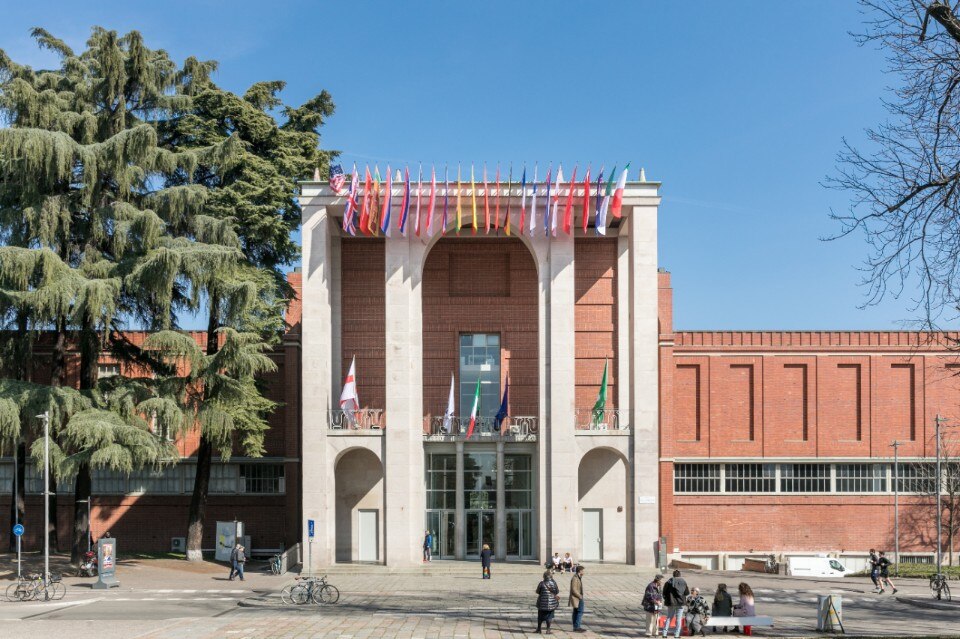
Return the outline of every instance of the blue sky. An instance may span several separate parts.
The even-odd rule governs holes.
[[[608,2],[604,3],[510,2],[249,2],[240,0],[149,3],[105,0],[95,3],[57,2],[7,3],[0,26],[0,45],[18,62],[49,66],[52,57],[36,49],[27,32],[40,25],[79,48],[93,23],[121,31],[140,29],[151,47],[164,47],[179,61],[188,54],[221,61],[217,82],[238,92],[257,80],[286,80],[286,101],[297,104],[326,88],[333,96],[338,110],[323,131],[323,146],[342,150],[346,168],[353,162],[500,163],[624,164],[645,167],[648,179],[663,180],[659,263],[673,273],[676,327],[691,329],[890,329],[913,317],[908,298],[861,310],[864,294],[857,268],[867,251],[862,237],[820,241],[838,230],[828,211],[845,208],[848,195],[824,189],[820,183],[832,170],[842,137],[863,141],[863,128],[884,119],[880,98],[895,79],[885,75],[881,52],[857,46],[847,32],[859,30],[862,18],[855,2]]]

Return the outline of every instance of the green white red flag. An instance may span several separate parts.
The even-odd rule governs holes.
[[[480,398],[480,379],[478,378],[476,386],[467,434],[468,440],[472,435],[475,428],[478,414]]]

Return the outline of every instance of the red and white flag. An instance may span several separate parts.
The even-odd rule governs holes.
[[[613,196],[611,211],[614,218],[621,218],[621,211],[625,185],[630,165],[628,163],[624,169],[617,183]]]
[[[357,391],[355,371],[355,356],[354,356],[348,373],[345,379],[343,388],[340,399],[340,409],[343,410],[347,417],[351,422],[355,422],[355,411],[359,409],[359,399]]]

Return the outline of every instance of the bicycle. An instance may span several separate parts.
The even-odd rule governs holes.
[[[285,587],[281,592],[281,600],[287,603],[302,605],[312,600],[316,605],[327,604],[335,604],[339,599],[339,590],[334,586],[328,583],[326,575],[322,577],[309,577],[301,579],[295,584]]]
[[[930,585],[931,589],[935,594],[937,600],[941,600],[945,598],[946,601],[951,601],[951,595],[949,585],[948,586],[946,575],[939,573],[930,577]]]
[[[280,575],[282,568],[282,554],[276,554],[270,561],[270,570],[273,575]]]
[[[22,602],[41,599],[41,595],[44,600],[60,600],[66,595],[66,587],[62,582],[62,575],[49,574],[45,584],[40,574],[33,574],[28,577],[22,577],[15,583],[8,586],[6,592],[6,596],[9,601],[18,601]]]

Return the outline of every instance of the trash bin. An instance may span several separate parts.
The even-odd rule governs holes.
[[[824,596],[818,596],[818,609],[817,630],[821,632],[829,632],[842,631],[842,598],[840,595],[832,594]]]

